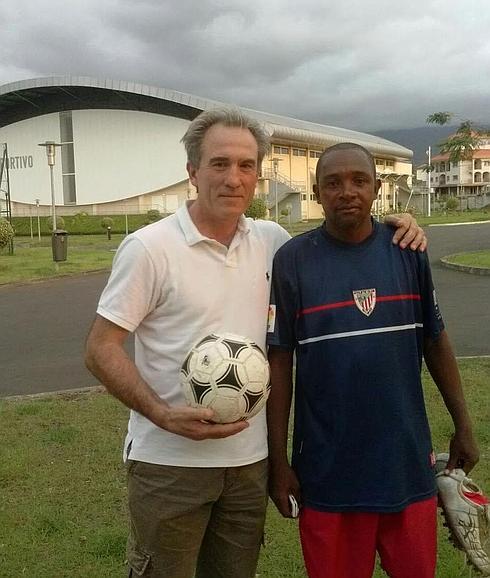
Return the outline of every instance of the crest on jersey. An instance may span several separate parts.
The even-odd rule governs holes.
[[[357,307],[364,315],[369,316],[373,311],[375,307],[376,303],[376,288],[366,289],[352,291],[355,303]]]

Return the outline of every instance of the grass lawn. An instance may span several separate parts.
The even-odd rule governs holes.
[[[14,254],[10,256],[6,248],[0,254],[0,285],[5,283],[22,282],[83,273],[89,271],[107,269],[111,267],[114,252],[123,238],[123,235],[113,235],[110,242],[105,235],[67,236],[67,260],[59,263],[53,262],[50,237],[42,237],[40,242],[36,237],[33,241],[28,237],[20,237],[15,239]]]
[[[19,400],[0,400],[0,496],[0,577],[11,578],[25,576],[31,578],[115,578],[125,576],[124,553],[126,535],[125,476],[121,461],[121,447],[126,426],[127,410],[109,395],[99,393]],[[266,546],[262,551],[258,573],[261,578],[304,578],[304,574],[295,521],[283,520],[270,505],[266,528]],[[490,492],[490,389],[487,384],[490,373],[490,359],[460,361],[468,399],[481,449],[481,461],[475,470],[475,478]],[[436,451],[445,451],[452,428],[435,386],[426,379],[426,395]],[[462,572],[462,558],[447,542],[445,529],[441,527],[438,578],[459,578],[470,574]],[[384,575],[377,569],[376,578]]]
[[[456,254],[455,254],[448,257],[448,261],[451,263],[459,264],[468,266],[490,268],[490,249],[488,250]]]
[[[38,241],[37,237],[16,237],[14,243],[14,255],[9,255],[7,249],[0,250],[0,285],[10,283],[31,281],[76,274],[110,268],[115,250],[123,238],[124,234],[112,234],[112,240],[108,240],[106,234],[94,235],[69,235],[67,239],[67,261],[54,263],[52,259],[51,242],[51,237],[47,236],[43,237]],[[490,212],[463,211],[444,214],[435,213],[432,217],[416,216],[422,226],[446,222],[462,222],[467,221],[490,220]],[[312,220],[307,222],[293,223],[289,225],[285,222],[280,223],[286,227],[293,236],[321,225],[322,220]]]
[[[439,224],[485,221],[490,221],[490,207],[483,210],[453,211],[438,212],[434,213],[429,217],[422,215],[415,215],[420,225],[423,226]]]

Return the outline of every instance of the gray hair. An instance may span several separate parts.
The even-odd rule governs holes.
[[[259,169],[263,159],[269,148],[270,144],[269,137],[264,129],[258,121],[247,116],[238,108],[219,108],[204,111],[197,116],[191,123],[181,140],[185,146],[188,161],[196,168],[200,165],[202,150],[202,143],[208,129],[216,124],[220,124],[227,127],[237,127],[249,130],[257,142],[258,152],[258,169]]]

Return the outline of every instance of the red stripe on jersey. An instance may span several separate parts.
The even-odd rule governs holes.
[[[320,305],[307,308],[300,310],[296,313],[297,318],[301,316],[321,311],[351,306],[355,305],[354,299],[353,300],[345,301]],[[377,296],[376,299],[377,302],[410,300],[420,301],[421,298],[420,294],[401,294],[399,295],[381,296]]]
[[[301,317],[300,316],[325,310],[339,308],[353,305],[356,303],[352,300],[346,301],[335,303],[321,305],[308,308],[301,310],[297,312],[297,317]]]
[[[377,302],[388,301],[414,300],[419,300],[420,302],[421,298],[420,294],[400,294],[402,295],[384,296],[380,296],[376,298]]]

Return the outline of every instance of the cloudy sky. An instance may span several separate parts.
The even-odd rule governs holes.
[[[0,84],[28,78],[58,74],[84,75],[142,82],[256,109],[342,127],[366,130],[423,126],[428,113],[441,110],[453,111],[461,117],[488,123],[490,116],[490,11],[487,0],[415,0],[401,2],[392,0],[198,0],[0,0]]]

